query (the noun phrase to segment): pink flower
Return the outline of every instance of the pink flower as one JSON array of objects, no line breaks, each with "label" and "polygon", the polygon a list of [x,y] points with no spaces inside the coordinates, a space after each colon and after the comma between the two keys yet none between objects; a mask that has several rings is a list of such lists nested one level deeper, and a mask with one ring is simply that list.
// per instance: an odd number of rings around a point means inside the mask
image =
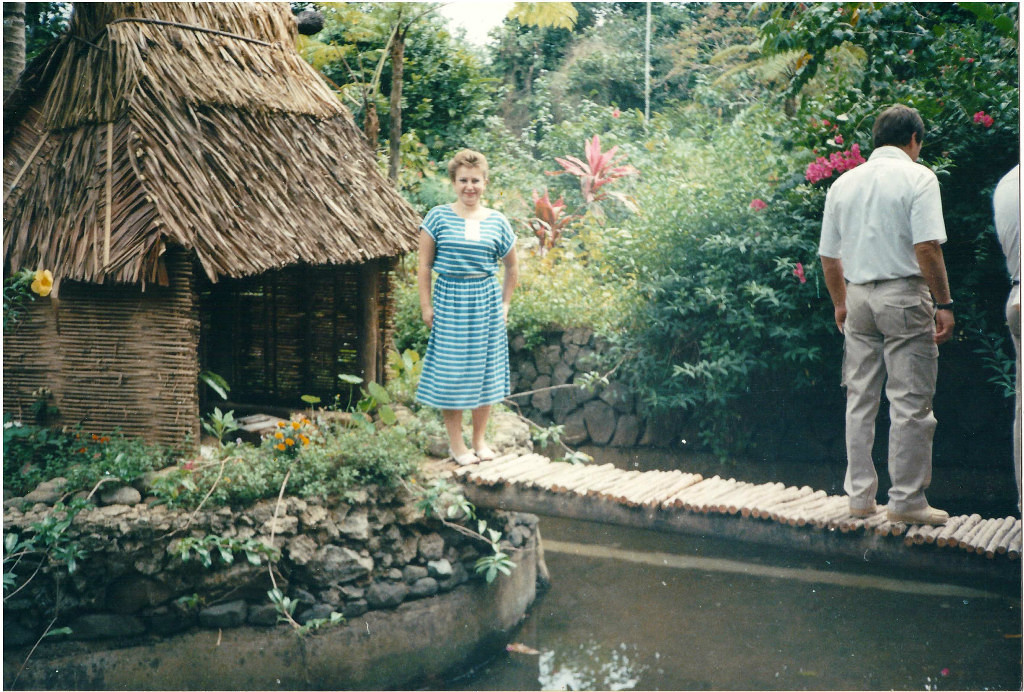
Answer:
[{"label": "pink flower", "polygon": [[768,206],[766,202],[765,202],[759,198],[754,198],[750,203],[750,208],[756,211],[762,210]]},{"label": "pink flower", "polygon": [[840,135],[836,135],[835,140],[834,140],[837,145],[842,145],[844,141],[844,140],[841,134]]},{"label": "pink flower", "polygon": [[841,173],[851,169],[865,162],[865,160],[861,154],[859,144],[854,143],[849,150],[841,152],[834,152],[828,158],[820,157],[806,167],[805,178],[812,183],[831,177],[835,173]]},{"label": "pink flower", "polygon": [[973,117],[975,123],[981,124],[986,128],[991,127],[994,123],[994,119],[983,111],[980,111],[975,113]]},{"label": "pink flower", "polygon": [[830,121],[827,119],[823,119],[822,121],[822,125],[827,127],[828,126],[830,125]]},{"label": "pink flower", "polygon": [[940,674],[944,677],[948,676],[950,674],[950,670],[947,666],[947,668],[943,668],[940,672]]},{"label": "pink flower", "polygon": [[801,262],[797,262],[796,267],[793,271],[794,276],[796,276],[801,284],[806,283],[806,279],[803,266]]},{"label": "pink flower", "polygon": [[187,461],[183,466],[184,469],[189,471],[193,470],[195,465],[193,461]]},{"label": "pink flower", "polygon": [[619,118],[621,114],[621,112],[618,108],[614,108],[612,112],[612,117],[615,118]]},{"label": "pink flower", "polygon": [[818,157],[815,161],[808,165],[805,173],[805,177],[809,182],[814,183],[820,180],[831,177],[833,171],[827,159],[823,157]]}]

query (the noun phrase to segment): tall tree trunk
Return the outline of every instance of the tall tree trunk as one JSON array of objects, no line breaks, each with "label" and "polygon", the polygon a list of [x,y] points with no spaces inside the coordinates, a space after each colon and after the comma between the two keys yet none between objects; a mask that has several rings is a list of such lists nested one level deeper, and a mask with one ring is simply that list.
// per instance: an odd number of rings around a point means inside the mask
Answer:
[{"label": "tall tree trunk", "polygon": [[402,131],[402,108],[401,104],[404,68],[404,54],[406,34],[407,29],[402,29],[396,26],[394,39],[390,50],[391,54],[392,72],[390,100],[389,158],[388,177],[393,182],[398,180],[400,165],[400,147]]},{"label": "tall tree trunk", "polygon": [[379,132],[379,122],[376,105],[373,101],[368,99],[373,95],[363,101],[365,109],[363,130],[370,147],[375,151],[377,147],[377,140]]},{"label": "tall tree trunk", "polygon": [[25,33],[25,2],[3,2],[3,96],[5,100],[12,90],[25,65],[26,38]]}]

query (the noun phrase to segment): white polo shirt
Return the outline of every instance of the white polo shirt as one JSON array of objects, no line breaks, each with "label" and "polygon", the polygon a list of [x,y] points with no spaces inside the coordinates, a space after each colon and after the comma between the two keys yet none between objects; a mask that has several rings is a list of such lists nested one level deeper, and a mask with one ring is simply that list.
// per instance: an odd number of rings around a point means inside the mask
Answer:
[{"label": "white polo shirt", "polygon": [[933,171],[915,162],[902,150],[894,146],[885,146],[874,149],[867,162],[842,174],[827,192],[819,250],[821,256],[841,259],[846,280],[853,284],[922,275],[913,246],[921,242],[946,240],[938,181]]},{"label": "white polo shirt", "polygon": [[999,182],[993,194],[994,217],[995,227],[1007,261],[1007,268],[1011,279],[1020,281],[1020,200],[1019,177],[1020,168],[1019,163],[1005,175]]}]

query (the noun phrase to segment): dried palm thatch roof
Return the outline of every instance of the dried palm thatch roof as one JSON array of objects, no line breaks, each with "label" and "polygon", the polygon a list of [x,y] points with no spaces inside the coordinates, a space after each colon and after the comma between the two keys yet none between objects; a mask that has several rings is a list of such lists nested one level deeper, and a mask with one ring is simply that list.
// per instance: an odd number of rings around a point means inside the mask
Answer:
[{"label": "dried palm thatch roof", "polygon": [[160,258],[169,242],[194,251],[210,280],[248,275],[296,263],[355,263],[412,250],[419,218],[380,173],[363,136],[344,107],[294,49],[296,29],[285,3],[127,3],[76,3],[68,36],[28,70],[5,104],[4,165],[5,271],[45,266],[62,278],[96,282],[165,283]]}]

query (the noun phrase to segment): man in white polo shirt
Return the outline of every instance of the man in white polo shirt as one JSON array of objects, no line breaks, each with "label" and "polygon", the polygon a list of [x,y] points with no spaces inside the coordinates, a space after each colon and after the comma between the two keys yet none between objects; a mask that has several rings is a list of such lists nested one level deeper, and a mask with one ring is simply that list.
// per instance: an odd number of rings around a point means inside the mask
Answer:
[{"label": "man in white polo shirt", "polygon": [[1016,352],[1015,383],[1015,410],[1013,426],[1013,451],[1016,483],[1018,491],[1018,510],[1021,510],[1021,428],[1022,406],[1021,375],[1021,339],[1020,242],[1020,166],[1016,165],[999,181],[993,195],[994,217],[996,230],[1004,253],[1011,282],[1011,288],[1005,308],[1005,314]]},{"label": "man in white polo shirt", "polygon": [[883,382],[890,405],[888,467],[891,483],[887,513],[888,521],[940,525],[947,521],[949,513],[930,507],[924,493],[931,481],[933,435],[936,423],[932,409],[937,373],[938,345],[952,337],[954,323],[953,306],[941,246],[946,240],[938,181],[933,171],[917,163],[924,135],[924,124],[917,110],[898,104],[880,113],[873,127],[874,150],[867,162],[841,175],[827,193],[819,249],[826,282],[834,307],[836,325],[845,338],[843,382],[847,389],[846,429],[847,471],[844,485],[851,515],[863,517],[875,515],[878,480],[871,457],[876,419]]}]

